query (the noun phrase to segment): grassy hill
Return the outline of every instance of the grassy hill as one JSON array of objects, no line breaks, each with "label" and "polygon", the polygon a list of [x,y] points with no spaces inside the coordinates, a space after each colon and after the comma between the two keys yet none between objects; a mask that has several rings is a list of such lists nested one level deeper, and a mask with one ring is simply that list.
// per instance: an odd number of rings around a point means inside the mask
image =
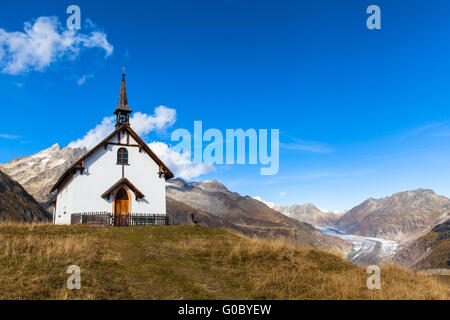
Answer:
[{"label": "grassy hill", "polygon": [[[364,270],[334,255],[320,251],[295,247],[280,241],[270,241],[246,237],[223,228],[209,228],[189,226],[108,228],[88,226],[56,226],[48,224],[18,224],[6,223],[0,225],[0,299],[7,299],[450,299],[450,290],[447,285],[429,276],[416,275],[400,268],[389,266],[383,267],[381,272],[382,290],[367,290],[366,285],[367,275]],[[81,290],[67,290],[66,285],[66,268],[73,264],[81,267]]]}]

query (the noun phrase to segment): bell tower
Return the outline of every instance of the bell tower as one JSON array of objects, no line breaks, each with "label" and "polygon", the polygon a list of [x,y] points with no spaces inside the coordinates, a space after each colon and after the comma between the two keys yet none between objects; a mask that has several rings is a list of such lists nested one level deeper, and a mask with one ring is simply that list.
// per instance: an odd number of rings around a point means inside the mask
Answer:
[{"label": "bell tower", "polygon": [[118,105],[114,113],[115,115],[116,113],[116,127],[121,125],[125,123],[129,124],[129,116],[132,111],[128,105],[126,88],[125,79],[125,73],[122,73],[122,79],[119,97]]}]

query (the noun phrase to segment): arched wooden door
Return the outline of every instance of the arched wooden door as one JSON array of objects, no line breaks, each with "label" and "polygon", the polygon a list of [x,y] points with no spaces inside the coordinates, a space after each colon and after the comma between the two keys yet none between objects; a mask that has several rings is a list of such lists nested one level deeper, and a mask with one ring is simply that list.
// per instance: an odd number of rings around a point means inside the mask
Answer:
[{"label": "arched wooden door", "polygon": [[129,204],[129,199],[127,191],[123,188],[121,188],[116,192],[115,197],[114,207],[115,211],[114,221],[114,225],[119,226],[128,225],[129,223],[129,208],[130,208]]}]

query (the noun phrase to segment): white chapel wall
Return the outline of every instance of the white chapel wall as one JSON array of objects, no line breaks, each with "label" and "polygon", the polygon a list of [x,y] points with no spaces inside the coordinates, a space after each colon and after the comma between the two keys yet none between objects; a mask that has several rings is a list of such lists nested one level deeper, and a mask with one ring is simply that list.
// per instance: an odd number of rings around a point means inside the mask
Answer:
[{"label": "white chapel wall", "polygon": [[[159,166],[143,149],[140,153],[138,146],[121,146],[108,144],[106,150],[102,146],[85,160],[85,169],[81,175],[79,169],[58,192],[56,207],[56,213],[55,224],[70,224],[70,214],[75,213],[103,211],[108,212],[113,212],[113,206],[112,195],[108,201],[100,196],[122,178],[122,165],[117,165],[117,150],[121,147],[125,147],[128,151],[129,165],[124,165],[124,176],[138,189],[146,196],[142,199],[136,200],[135,195],[131,191],[131,213],[147,213],[166,214],[165,181],[164,176],[158,177]],[[127,133],[121,135],[121,144],[127,143]],[[128,144],[138,144],[130,135]],[[111,138],[110,142],[118,142],[118,136]]]}]

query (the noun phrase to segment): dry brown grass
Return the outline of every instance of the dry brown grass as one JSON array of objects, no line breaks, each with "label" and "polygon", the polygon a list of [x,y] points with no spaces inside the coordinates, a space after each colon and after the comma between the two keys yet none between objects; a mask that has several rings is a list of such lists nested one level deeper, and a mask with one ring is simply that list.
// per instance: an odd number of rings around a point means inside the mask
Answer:
[{"label": "dry brown grass", "polygon": [[[395,266],[383,266],[381,275],[382,281],[382,290],[369,290],[366,286],[366,281],[369,276],[364,268],[358,267],[331,254],[319,251],[295,247],[281,240],[269,241],[261,239],[240,236],[244,241],[230,243],[230,249],[225,255],[218,249],[213,249],[206,243],[200,246],[205,254],[212,254],[214,263],[231,266],[241,266],[245,271],[241,280],[247,282],[252,288],[252,298],[261,299],[404,299],[448,299],[450,295],[449,288],[428,276],[419,276],[403,268]],[[183,247],[188,248],[191,243],[183,241]]]},{"label": "dry brown grass", "polygon": [[[381,290],[369,290],[366,286],[367,275],[364,270],[330,253],[296,247],[280,240],[269,241],[256,238],[249,238],[225,229],[193,227],[154,227],[108,228],[84,226],[57,226],[46,224],[7,224],[0,224],[0,288],[0,298],[5,299],[240,299],[450,299],[449,286],[431,276],[417,275],[399,267],[383,266],[381,273]],[[68,290],[66,286],[66,267],[73,264],[80,266],[82,274],[82,290]]]},{"label": "dry brown grass", "polygon": [[[105,242],[93,232],[78,232],[76,227],[70,232],[66,232],[67,228],[55,226],[48,224],[22,224],[6,222],[0,225],[0,268],[0,299],[84,299],[109,298],[108,292],[103,289],[100,283],[107,279],[103,273],[97,271],[104,267],[113,267],[117,265],[118,258],[113,254]],[[67,266],[75,264],[82,269],[83,285],[81,290],[67,290],[66,285],[66,280],[70,275],[66,273]]]}]

